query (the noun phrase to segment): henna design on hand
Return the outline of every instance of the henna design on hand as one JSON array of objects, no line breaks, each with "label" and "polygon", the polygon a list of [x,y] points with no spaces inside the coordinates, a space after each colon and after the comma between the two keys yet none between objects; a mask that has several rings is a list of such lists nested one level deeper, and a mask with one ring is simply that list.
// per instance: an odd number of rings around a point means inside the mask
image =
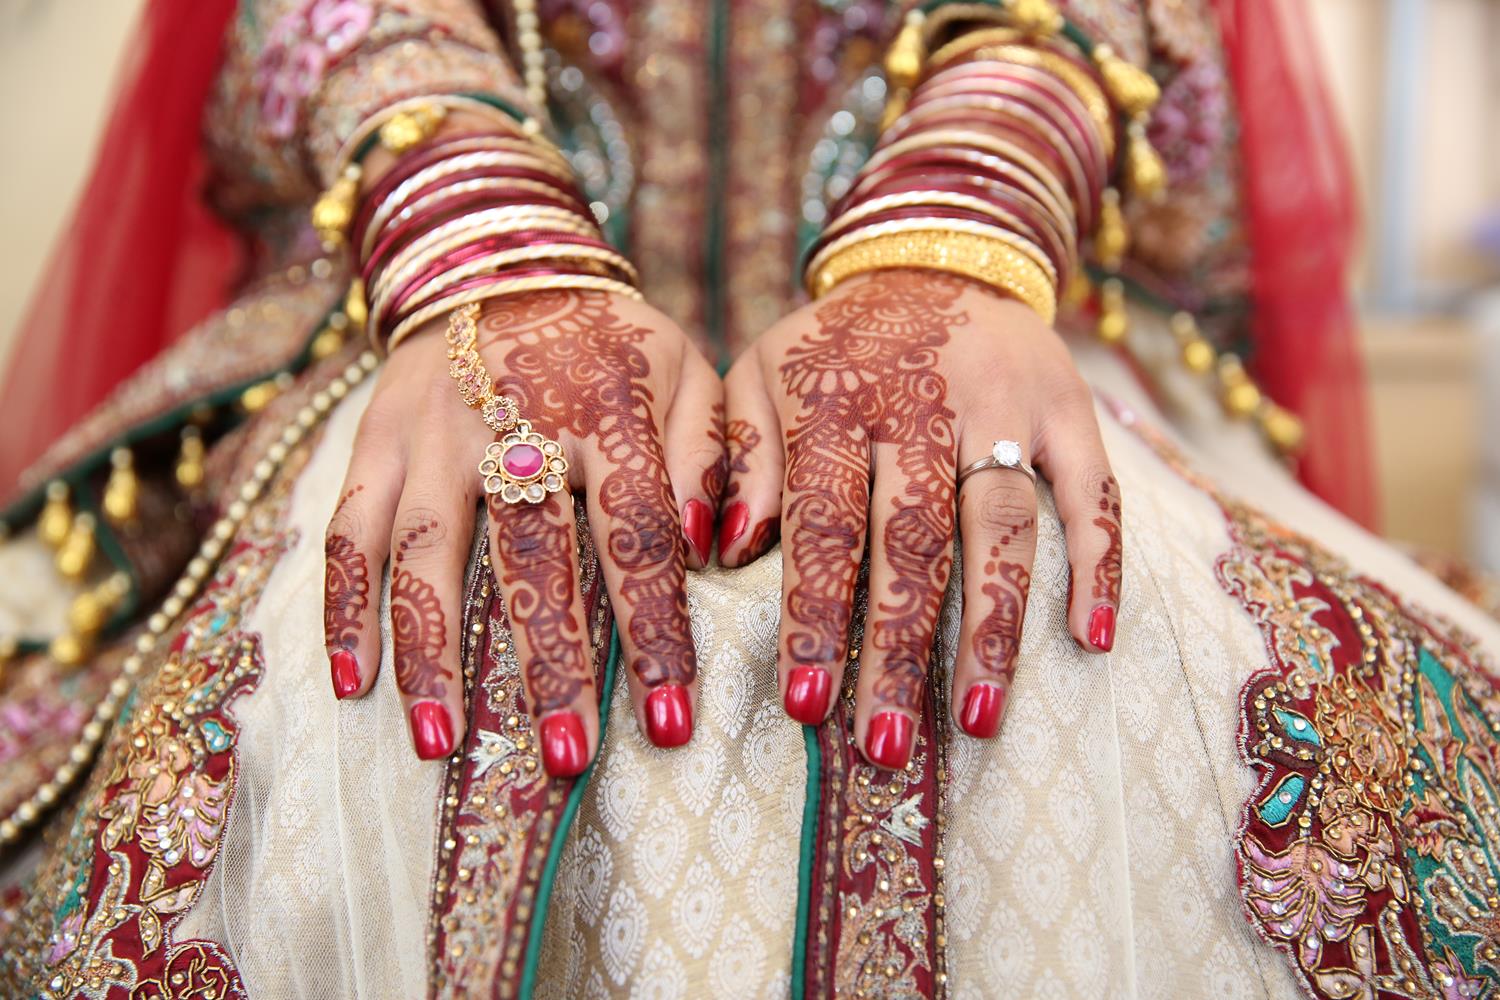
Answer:
[{"label": "henna design on hand", "polygon": [[927,668],[931,640],[952,558],[951,544],[955,502],[953,412],[946,406],[947,384],[937,369],[939,349],[948,343],[950,329],[968,320],[957,304],[965,286],[961,280],[931,273],[884,271],[825,302],[814,314],[819,328],[789,352],[780,372],[785,390],[800,406],[788,433],[788,522],[795,526],[787,547],[798,576],[788,598],[788,615],[796,625],[789,637],[788,655],[802,662],[828,662],[842,655],[847,641],[849,612],[846,602],[855,571],[847,551],[857,545],[867,516],[869,475],[865,441],[897,445],[896,463],[908,482],[886,524],[883,542],[895,578],[879,603],[865,641],[882,654],[883,671],[874,688],[882,704],[916,710]]},{"label": "henna design on hand", "polygon": [[[752,423],[742,419],[736,419],[728,423],[725,431],[727,471],[742,476],[749,473],[748,455],[760,444],[762,436]],[[742,550],[741,563],[757,557],[771,547],[779,533],[780,521],[778,517],[766,517],[751,528]],[[724,506],[737,497],[742,489],[740,479],[731,479],[724,492]]]},{"label": "henna design on hand", "polygon": [[648,688],[667,683],[689,685],[696,675],[683,576],[686,541],[676,524],[674,504],[659,446],[654,396],[647,385],[652,367],[640,345],[653,331],[620,318],[607,293],[562,290],[511,297],[490,302],[479,322],[481,350],[499,345],[505,349],[501,390],[517,399],[523,412],[546,433],[565,434],[593,441],[612,470],[599,483],[597,502],[611,521],[604,548],[625,577],[617,598],[629,609],[627,631],[636,654],[630,668]]},{"label": "henna design on hand", "polygon": [[710,441],[717,449],[717,458],[703,473],[701,479],[701,487],[711,509],[716,509],[721,498],[725,493],[725,486],[730,468],[730,460],[726,450],[725,405],[721,402],[715,402],[712,407],[709,434]]},{"label": "henna design on hand", "polygon": [[1116,479],[1111,475],[1105,477],[1099,484],[1098,514],[1092,523],[1107,533],[1109,542],[1105,553],[1096,567],[1092,594],[1094,598],[1118,604],[1122,578],[1122,529],[1120,492]]},{"label": "henna design on hand", "polygon": [[440,601],[433,587],[402,565],[412,551],[437,544],[442,536],[437,519],[420,517],[415,525],[402,533],[393,561],[390,606],[397,688],[408,696],[440,699],[446,695],[446,683],[454,678],[452,672],[443,665],[442,658],[447,642],[446,618]]},{"label": "henna design on hand", "polygon": [[521,665],[536,716],[572,705],[590,677],[585,629],[574,613],[574,536],[559,517],[555,505],[572,499],[550,498],[541,504],[508,505],[495,494],[488,498],[496,545],[492,558],[513,625],[526,637],[527,656]]},{"label": "henna design on hand", "polygon": [[343,534],[330,534],[325,541],[325,563],[324,616],[326,648],[353,650],[362,629],[361,615],[368,609],[370,585],[365,555],[357,550],[352,539]]},{"label": "henna design on hand", "polygon": [[[331,531],[325,539],[325,579],[324,602],[325,646],[328,650],[339,649],[353,650],[362,629],[361,616],[369,606],[370,584],[365,556],[356,547],[352,538],[341,532]],[[354,495],[363,490],[363,485],[357,485],[344,493],[335,509],[333,520]]]},{"label": "henna design on hand", "polygon": [[1027,517],[1012,522],[1002,530],[996,545],[992,546],[982,568],[985,581],[980,590],[993,604],[975,629],[972,641],[974,655],[981,668],[1004,681],[1007,688],[1014,673],[1019,648],[1026,602],[1031,580],[1030,574],[1025,565],[1004,559],[1006,549],[1020,537],[1034,530],[1035,518]]}]

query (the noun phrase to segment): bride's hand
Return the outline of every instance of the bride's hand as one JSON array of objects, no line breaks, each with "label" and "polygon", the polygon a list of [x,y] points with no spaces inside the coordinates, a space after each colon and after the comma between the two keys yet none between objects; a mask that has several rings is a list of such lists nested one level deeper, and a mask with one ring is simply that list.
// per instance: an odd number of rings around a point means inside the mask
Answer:
[{"label": "bride's hand", "polygon": [[[601,292],[560,291],[488,301],[478,321],[480,352],[499,390],[515,399],[537,433],[562,443],[571,490],[584,492],[592,532],[615,613],[638,723],[657,746],[679,746],[691,736],[696,672],[684,586],[684,567],[704,565],[722,476],[721,381],[676,325],[649,306]],[[381,656],[379,613],[381,569],[390,558],[394,681],[401,693],[419,757],[445,757],[460,745],[464,728],[461,652],[462,585],[482,483],[477,466],[494,434],[464,405],[451,378],[443,330],[434,327],[412,337],[395,349],[361,421],[347,477],[326,537],[325,638],[337,697],[360,697],[375,683]],[[599,731],[589,627],[580,586],[573,502],[564,491],[535,504],[487,498],[492,569],[511,616],[515,644],[545,768],[554,775],[579,774],[596,752]]]},{"label": "bride's hand", "polygon": [[[990,453],[997,439],[1020,442],[1022,457],[1050,481],[1065,529],[1072,571],[1069,627],[1084,649],[1104,652],[1112,646],[1120,578],[1120,498],[1100,437],[1090,394],[1060,337],[1030,309],[964,280],[932,272],[887,271],[856,278],[782,320],[737,361],[725,381],[730,425],[755,444],[736,455],[727,492],[746,508],[725,510],[744,523],[780,516],[785,577],[778,663],[785,709],[796,720],[813,725],[825,717],[843,674],[856,581],[868,533],[870,545],[869,602],[857,683],[856,736],[865,758],[882,767],[901,768],[910,757],[939,609],[951,566],[956,511],[963,541],[964,609],[952,693],[953,718],[972,736],[993,736],[998,729],[1019,644],[1036,538],[1036,495],[1032,482],[1018,469],[982,470],[956,485],[956,472]],[[739,565],[757,556],[769,533],[756,532],[720,549],[725,565]]]}]

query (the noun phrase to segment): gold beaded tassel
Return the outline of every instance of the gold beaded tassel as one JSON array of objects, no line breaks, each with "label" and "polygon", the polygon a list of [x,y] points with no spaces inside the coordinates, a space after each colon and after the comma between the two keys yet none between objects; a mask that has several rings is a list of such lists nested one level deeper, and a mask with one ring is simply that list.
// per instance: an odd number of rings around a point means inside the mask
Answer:
[{"label": "gold beaded tassel", "polygon": [[290,453],[328,414],[335,404],[379,366],[373,352],[365,352],[339,375],[288,423],[278,440],[271,445],[221,519],[216,522],[159,610],[148,617],[145,631],[136,638],[132,652],[122,662],[120,675],[114,679],[56,773],[8,816],[0,819],[0,848],[14,843],[76,780],[95,755],[109,725],[114,720],[146,662],[188,604],[201,589],[231,541]]},{"label": "gold beaded tassel", "polygon": [[69,499],[70,491],[66,483],[57,479],[46,486],[46,501],[38,520],[38,533],[42,541],[53,550],[60,548],[68,536],[73,520],[73,513]]},{"label": "gold beaded tassel", "polygon": [[186,492],[191,493],[201,485],[204,477],[204,461],[206,449],[200,428],[189,426],[182,429],[180,450],[174,471],[175,478],[179,486]]},{"label": "gold beaded tassel", "polygon": [[63,666],[74,667],[80,665],[93,650],[99,635],[110,616],[128,594],[130,589],[130,577],[122,572],[116,572],[97,586],[85,590],[72,600],[68,614],[68,630],[53,640],[49,646],[49,656]]},{"label": "gold beaded tassel", "polygon": [[134,457],[129,447],[117,447],[111,453],[110,458],[112,469],[104,489],[101,506],[109,523],[118,527],[125,526],[133,521],[136,515],[139,492],[139,483],[134,468]]},{"label": "gold beaded tassel", "polygon": [[94,514],[87,512],[75,513],[66,536],[56,553],[55,564],[58,571],[68,580],[80,580],[86,575],[92,563],[95,552],[95,538],[96,520]]}]

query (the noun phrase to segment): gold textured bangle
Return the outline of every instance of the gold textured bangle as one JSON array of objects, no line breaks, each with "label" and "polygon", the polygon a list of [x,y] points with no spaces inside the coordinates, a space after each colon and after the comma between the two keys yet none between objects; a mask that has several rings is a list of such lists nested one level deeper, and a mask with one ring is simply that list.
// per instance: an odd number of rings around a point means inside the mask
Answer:
[{"label": "gold textured bangle", "polygon": [[992,238],[934,230],[886,235],[857,243],[826,262],[810,279],[809,288],[814,297],[824,295],[848,278],[873,271],[901,268],[930,269],[956,274],[985,284],[1033,309],[1050,325],[1056,316],[1056,290],[1036,263],[1019,250]]},{"label": "gold textured bangle", "polygon": [[940,190],[920,190],[878,197],[860,202],[853,208],[836,217],[825,226],[820,238],[825,240],[835,238],[864,219],[884,211],[901,208],[930,206],[954,208],[984,214],[995,220],[997,224],[1034,250],[1037,261],[1050,271],[1056,271],[1048,256],[1035,241],[1024,236],[1018,231],[1030,228],[1022,219],[982,198]]},{"label": "gold textured bangle", "polygon": [[[610,292],[638,301],[644,300],[642,294],[632,285],[620,280],[591,275],[562,274],[524,277],[500,281],[432,303],[403,320],[392,333],[385,346],[386,353],[392,351],[417,328],[438,315],[463,305],[530,291],[559,290],[594,290]],[[372,326],[371,337],[377,334]]]},{"label": "gold textured bangle", "polygon": [[522,122],[496,107],[483,101],[454,94],[437,94],[413,97],[398,101],[379,109],[360,122],[341,146],[333,160],[333,176],[338,177],[353,161],[355,152],[373,135],[399,116],[430,113],[436,108],[439,122],[450,111],[469,111],[490,119],[511,135],[535,140],[551,145],[541,136],[539,124],[532,118]]},{"label": "gold textured bangle", "polygon": [[[933,217],[896,220],[855,229],[822,247],[808,263],[805,274],[812,275],[824,268],[833,258],[858,245],[873,239],[917,233],[944,233],[955,237],[980,238],[1003,244],[1027,257],[1055,288],[1058,283],[1055,269],[1039,247],[1010,231],[1000,227],[972,221],[933,216]],[[814,291],[816,286],[810,283],[809,290]]]}]

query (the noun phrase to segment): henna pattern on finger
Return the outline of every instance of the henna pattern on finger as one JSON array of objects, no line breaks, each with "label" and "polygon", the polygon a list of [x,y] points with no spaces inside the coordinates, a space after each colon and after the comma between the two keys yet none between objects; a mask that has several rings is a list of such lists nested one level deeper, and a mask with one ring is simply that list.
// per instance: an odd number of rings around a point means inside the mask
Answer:
[{"label": "henna pattern on finger", "polygon": [[325,577],[324,600],[325,647],[330,650],[339,649],[354,650],[362,626],[362,616],[369,606],[370,583],[364,554],[358,551],[352,539],[343,534],[330,534],[325,541]]},{"label": "henna pattern on finger", "polygon": [[[340,531],[330,531],[325,540],[325,578],[324,601],[325,648],[353,650],[363,626],[361,615],[369,608],[370,584],[365,556],[357,548],[352,538]],[[357,485],[344,493],[335,509],[333,522],[337,523],[339,513],[353,496],[364,489],[362,485]]]},{"label": "henna pattern on finger", "polygon": [[719,402],[712,405],[709,433],[710,442],[717,449],[717,458],[703,473],[701,479],[701,487],[711,509],[717,509],[721,497],[725,495],[725,486],[730,468],[730,460],[726,448],[725,403]]},{"label": "henna pattern on finger", "polygon": [[[760,443],[762,439],[758,430],[748,420],[736,419],[726,425],[726,454],[728,471],[736,476],[744,476],[750,472],[748,456]],[[757,558],[771,547],[779,533],[780,521],[778,517],[767,517],[758,522],[749,532],[737,563],[742,564]],[[741,491],[741,480],[732,477],[725,490],[723,507],[727,508],[730,502],[738,497]]]},{"label": "henna pattern on finger", "polygon": [[1096,567],[1092,594],[1094,598],[1118,604],[1122,578],[1122,529],[1120,492],[1116,479],[1111,475],[1103,478],[1099,485],[1099,496],[1097,503],[1098,514],[1092,523],[1106,533],[1109,539],[1107,548]]},{"label": "henna pattern on finger", "polygon": [[1019,539],[1030,536],[1035,526],[1035,518],[1027,517],[1012,522],[1003,529],[983,565],[982,594],[991,601],[991,606],[974,630],[972,649],[977,662],[982,669],[1002,680],[1007,688],[1014,673],[1031,577],[1026,565],[1005,558],[1007,549]]},{"label": "henna pattern on finger", "polygon": [[524,414],[543,430],[593,442],[609,471],[598,484],[596,501],[606,518],[605,552],[622,576],[615,604],[632,652],[631,671],[649,688],[668,683],[688,685],[697,675],[685,593],[685,540],[677,523],[674,501],[661,452],[650,361],[640,346],[652,331],[624,320],[615,312],[610,295],[565,289],[492,300],[479,321],[481,350],[503,348],[501,390],[517,399]]},{"label": "henna pattern on finger", "polygon": [[780,369],[784,390],[800,405],[788,433],[787,522],[792,528],[786,549],[797,577],[787,600],[787,615],[795,625],[788,637],[788,655],[802,662],[828,662],[842,656],[848,633],[849,600],[859,563],[849,552],[860,547],[868,508],[870,443],[896,445],[896,463],[907,484],[886,521],[882,540],[892,576],[888,593],[878,596],[865,644],[877,652],[882,669],[874,690],[882,705],[918,709],[931,643],[950,566],[955,501],[953,412],[946,406],[947,384],[938,370],[939,350],[949,342],[950,329],[968,320],[957,304],[965,286],[960,280],[926,272],[883,271],[828,301],[814,313],[818,329],[790,351]]},{"label": "henna pattern on finger", "polygon": [[572,706],[590,679],[585,628],[576,614],[575,534],[562,519],[557,505],[572,500],[554,496],[539,504],[508,505],[494,494],[487,497],[496,545],[491,558],[517,638],[524,641],[525,657],[521,664],[534,716]]},{"label": "henna pattern on finger", "polygon": [[411,528],[403,532],[397,545],[392,567],[390,609],[397,688],[407,696],[442,699],[454,674],[443,664],[443,654],[447,645],[447,619],[434,587],[402,565],[411,552],[437,544],[443,538],[437,519],[419,519]]}]

